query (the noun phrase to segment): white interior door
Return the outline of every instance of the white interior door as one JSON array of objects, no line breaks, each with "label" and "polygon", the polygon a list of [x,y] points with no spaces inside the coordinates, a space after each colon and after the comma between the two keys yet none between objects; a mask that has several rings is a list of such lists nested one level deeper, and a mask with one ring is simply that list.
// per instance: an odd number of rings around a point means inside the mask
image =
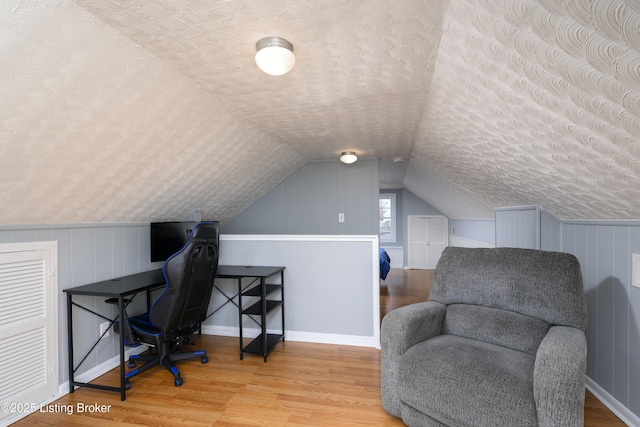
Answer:
[{"label": "white interior door", "polygon": [[428,224],[426,218],[422,217],[409,216],[408,235],[409,233],[409,248],[408,252],[409,258],[409,268],[414,269],[428,269]]},{"label": "white interior door", "polygon": [[416,269],[434,269],[444,249],[447,245],[448,236],[447,231],[448,225],[446,217],[440,216],[408,216],[408,226],[409,248],[408,252],[409,260],[409,268]]},{"label": "white interior door", "polygon": [[447,228],[448,230],[447,222],[445,217],[433,217],[427,219],[428,227],[428,269],[435,269],[441,255],[447,243]]}]

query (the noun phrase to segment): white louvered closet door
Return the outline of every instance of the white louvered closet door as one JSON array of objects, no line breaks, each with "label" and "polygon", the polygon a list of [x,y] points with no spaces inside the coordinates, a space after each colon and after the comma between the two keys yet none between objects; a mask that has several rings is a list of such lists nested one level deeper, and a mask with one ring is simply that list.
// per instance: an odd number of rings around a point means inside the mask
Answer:
[{"label": "white louvered closet door", "polygon": [[20,417],[30,408],[38,408],[41,403],[49,400],[57,394],[59,385],[57,360],[58,356],[58,332],[57,309],[58,302],[57,283],[57,242],[35,242],[33,243],[0,244],[0,340],[2,347],[0,354],[0,401],[3,405],[0,414],[0,424]]}]

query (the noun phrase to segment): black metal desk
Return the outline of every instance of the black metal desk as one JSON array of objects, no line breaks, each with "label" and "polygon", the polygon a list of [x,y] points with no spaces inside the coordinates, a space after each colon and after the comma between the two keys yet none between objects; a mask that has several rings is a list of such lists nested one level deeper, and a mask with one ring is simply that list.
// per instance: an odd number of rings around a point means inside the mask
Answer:
[{"label": "black metal desk", "polygon": [[[265,266],[218,266],[217,278],[226,278],[237,279],[238,293],[232,297],[225,295],[227,300],[224,304],[231,302],[238,306],[239,316],[239,330],[240,360],[244,358],[244,353],[249,353],[262,355],[265,363],[267,359],[267,355],[270,351],[280,340],[284,340],[285,321],[284,312],[284,273],[285,267]],[[246,347],[243,343],[243,315],[248,315],[261,329],[261,334],[250,342]],[[266,315],[277,307],[281,307],[281,322],[282,332],[278,334],[268,334]],[[242,302],[242,297],[257,297],[258,301],[245,308]],[[280,274],[280,284],[268,284],[267,279]],[[280,290],[280,299],[270,299],[266,297]],[[255,279],[247,284],[243,284],[243,279]],[[259,316],[261,321],[257,322],[253,316]],[[237,304],[233,301],[235,297],[239,298]]]},{"label": "black metal desk", "polygon": [[[67,295],[67,322],[69,366],[69,383],[70,393],[74,393],[75,387],[84,387],[121,392],[121,401],[126,399],[124,327],[124,322],[119,322],[120,376],[120,387],[74,381],[75,372],[97,345],[102,335],[77,366],[74,366],[73,331],[72,309],[74,305],[95,315],[111,322],[110,327],[118,319],[125,318],[124,304],[126,297],[133,297],[140,292],[147,292],[147,309],[150,305],[150,291],[165,284],[165,279],[161,269],[149,271],[104,281],[66,289],[64,291]],[[277,289],[281,290],[282,294],[278,305],[284,305],[284,267],[244,266],[238,266],[218,265],[217,278],[238,279],[238,294],[228,297],[221,289],[214,285],[227,299],[223,305],[231,302],[239,308],[240,318],[239,330],[240,340],[240,358],[243,359],[243,352],[262,354],[266,363],[267,354],[280,338],[284,339],[284,307],[282,307],[282,335],[267,334],[266,322],[267,304],[267,295]],[[242,314],[259,314],[242,309],[242,294],[249,296],[259,296],[262,309],[262,335],[254,340],[249,346],[243,347],[242,328]],[[73,295],[97,296],[117,299],[118,314],[116,319],[110,319],[73,301]],[[279,285],[267,285],[265,280],[279,273],[281,276]],[[251,283],[243,285],[242,281],[247,278],[254,278]],[[233,301],[237,296],[238,302]],[[261,337],[268,338],[261,341]]]},{"label": "black metal desk", "polygon": [[[147,304],[149,304],[149,291],[164,284],[165,280],[162,269],[150,271],[67,289],[63,290],[67,295],[67,321],[69,368],[69,381],[70,393],[74,392],[76,386],[86,387],[121,392],[121,401],[126,399],[125,365],[124,360],[125,355],[124,336],[124,322],[119,322],[120,372],[120,387],[109,386],[92,383],[77,382],[74,378],[75,371],[97,345],[102,336],[87,353],[77,367],[74,367],[73,330],[72,308],[74,305],[93,314],[111,322],[111,326],[116,320],[124,318],[124,303],[125,297],[135,296],[138,292],[147,292]],[[118,316],[114,319],[109,319],[92,310],[73,302],[73,295],[96,296],[110,298],[117,298]]]}]

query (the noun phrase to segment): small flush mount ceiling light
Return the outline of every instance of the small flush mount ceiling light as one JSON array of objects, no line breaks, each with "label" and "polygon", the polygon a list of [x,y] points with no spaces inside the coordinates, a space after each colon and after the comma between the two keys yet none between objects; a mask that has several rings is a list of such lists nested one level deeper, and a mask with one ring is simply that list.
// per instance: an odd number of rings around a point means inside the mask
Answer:
[{"label": "small flush mount ceiling light", "polygon": [[293,51],[293,45],[284,38],[271,36],[260,39],[256,44],[257,52],[255,56],[256,63],[261,70],[270,75],[277,76],[285,74],[291,70],[295,63],[295,57]]},{"label": "small flush mount ceiling light", "polygon": [[346,151],[341,153],[340,161],[346,164],[350,164],[354,163],[357,159],[356,153],[352,151]]}]

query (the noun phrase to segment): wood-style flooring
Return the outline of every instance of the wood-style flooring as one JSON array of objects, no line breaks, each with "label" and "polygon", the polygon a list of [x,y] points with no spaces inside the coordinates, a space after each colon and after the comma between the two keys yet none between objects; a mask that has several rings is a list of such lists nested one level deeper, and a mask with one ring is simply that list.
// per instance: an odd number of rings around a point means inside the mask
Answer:
[{"label": "wood-style flooring", "polygon": [[417,302],[426,301],[429,295],[433,278],[434,270],[413,270],[397,269],[395,268],[390,270],[385,280],[381,282],[380,303],[381,319],[389,312],[396,308]]},{"label": "wood-style flooring", "polygon": [[[265,364],[260,356],[245,355],[244,361],[239,360],[238,338],[206,336],[196,337],[196,348],[207,349],[209,363],[202,365],[198,359],[180,362],[178,366],[184,379],[182,387],[173,386],[173,377],[161,366],[131,380],[134,386],[127,392],[127,400],[121,403],[119,393],[88,389],[79,389],[51,404],[51,412],[36,412],[17,422],[15,426],[45,425],[50,426],[177,426],[304,426],[358,427],[367,426],[403,426],[402,421],[382,411],[380,399],[380,351],[372,348],[283,341],[271,352]],[[433,271],[393,269],[381,289],[381,315],[396,307],[427,299]],[[588,392],[585,407],[585,426],[592,427],[624,426],[624,424]],[[99,379],[100,383],[118,384],[118,370],[114,369]],[[104,405],[109,409],[104,412],[77,412],[83,406]]]}]

